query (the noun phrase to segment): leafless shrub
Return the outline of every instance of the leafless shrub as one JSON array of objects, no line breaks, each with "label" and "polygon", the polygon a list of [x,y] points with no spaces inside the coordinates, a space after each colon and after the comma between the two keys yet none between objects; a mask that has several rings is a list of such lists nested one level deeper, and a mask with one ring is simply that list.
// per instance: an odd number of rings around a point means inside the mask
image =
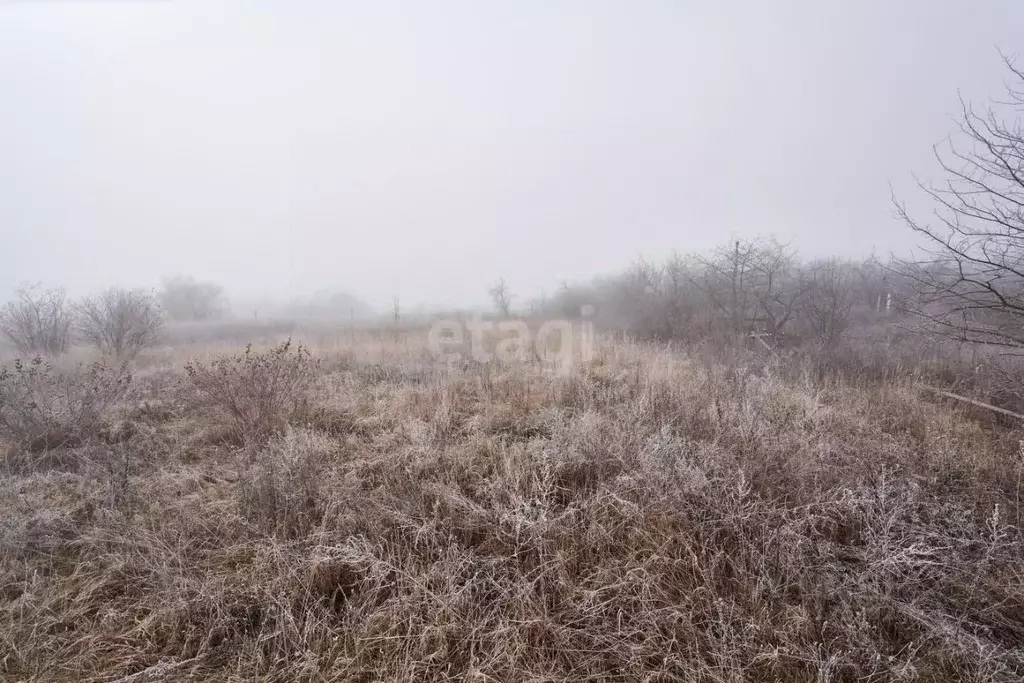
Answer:
[{"label": "leafless shrub", "polygon": [[219,319],[225,316],[229,307],[223,288],[215,283],[198,281],[190,277],[178,276],[164,281],[159,298],[162,309],[171,320],[177,321],[200,322]]},{"label": "leafless shrub", "polygon": [[818,343],[827,348],[834,347],[848,326],[851,311],[855,302],[855,293],[852,267],[835,259],[829,259],[808,264],[803,273],[805,294],[799,304],[800,312]]},{"label": "leafless shrub", "polygon": [[17,291],[17,301],[6,304],[0,311],[0,332],[23,354],[36,354],[59,355],[68,351],[73,319],[72,312],[67,304],[64,289],[43,289],[38,285],[23,287]]},{"label": "leafless shrub", "polygon": [[631,331],[647,338],[662,339],[685,339],[691,337],[700,312],[706,301],[704,294],[694,284],[696,276],[696,265],[693,260],[674,255],[660,266],[643,260],[637,261],[620,279],[613,299],[609,302],[622,316]]},{"label": "leafless shrub", "polygon": [[596,322],[604,329],[617,329],[641,339],[694,343],[712,342],[722,346],[746,345],[752,336],[760,339],[759,350],[793,348],[811,339],[819,347],[837,344],[855,313],[867,324],[888,315],[893,289],[883,268],[873,258],[861,263],[801,262],[793,249],[773,239],[739,240],[702,255],[674,255],[659,264],[640,260],[619,276],[597,281],[588,286],[566,287],[555,296],[555,307],[576,310],[589,303],[597,310]]},{"label": "leafless shrub", "polygon": [[760,331],[770,334],[781,334],[792,318],[803,293],[802,284],[796,274],[796,254],[791,248],[774,240],[737,240],[734,245],[717,249],[708,257],[699,259],[704,269],[697,281],[714,309],[725,319],[730,320],[735,331],[742,333]]},{"label": "leafless shrub", "polygon": [[78,332],[83,339],[102,351],[119,359],[131,359],[143,350],[154,346],[160,341],[164,326],[161,310],[154,296],[142,290],[127,290],[114,288],[84,300],[78,306]]},{"label": "leafless shrub", "polygon": [[112,367],[99,363],[69,371],[60,371],[44,360],[38,357],[28,362],[15,361],[13,368],[0,367],[0,434],[34,451],[75,444],[88,437],[96,434],[109,410],[127,391],[132,378],[125,366]]},{"label": "leafless shrub", "polygon": [[186,364],[185,369],[190,398],[195,407],[213,409],[246,443],[264,440],[284,426],[290,413],[304,406],[317,377],[319,364],[302,344],[293,347],[291,339],[265,352],[255,352],[249,344],[241,355],[217,357],[208,364],[194,360]]}]

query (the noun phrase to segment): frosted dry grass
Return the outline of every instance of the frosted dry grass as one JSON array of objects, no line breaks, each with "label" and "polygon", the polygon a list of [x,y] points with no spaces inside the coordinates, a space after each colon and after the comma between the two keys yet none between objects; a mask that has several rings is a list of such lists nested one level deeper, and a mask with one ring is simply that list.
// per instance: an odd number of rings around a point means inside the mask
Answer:
[{"label": "frosted dry grass", "polygon": [[[264,445],[241,447],[217,441],[184,405],[153,416],[123,406],[139,433],[123,445],[92,444],[75,451],[79,466],[0,477],[0,502],[5,512],[0,543],[0,671],[13,680],[542,681],[1016,681],[1024,674],[1024,561],[1019,534],[1020,433],[993,426],[958,407],[930,401],[906,381],[870,387],[783,380],[782,368],[726,363],[678,350],[604,341],[595,359],[562,378],[526,361],[503,365],[464,364],[423,370],[416,348],[367,361],[337,350],[326,353],[323,408]],[[160,371],[147,381],[171,381]]]}]

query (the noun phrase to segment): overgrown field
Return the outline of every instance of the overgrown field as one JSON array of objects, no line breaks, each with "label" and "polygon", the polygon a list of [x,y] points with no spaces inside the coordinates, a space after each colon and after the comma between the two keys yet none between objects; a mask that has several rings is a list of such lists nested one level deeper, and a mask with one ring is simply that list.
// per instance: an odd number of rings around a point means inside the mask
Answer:
[{"label": "overgrown field", "polygon": [[[871,381],[830,380],[768,356],[711,357],[691,351],[602,340],[593,359],[561,377],[534,363],[437,365],[416,344],[404,344],[372,358],[337,347],[309,354],[295,345],[185,363],[192,352],[141,359],[124,391],[119,368],[94,369],[53,384],[8,375],[0,406],[7,422],[0,490],[0,678],[31,681],[821,681],[1018,681],[1024,679],[1024,554],[1021,543],[1022,432],[971,407],[922,393],[910,375]],[[32,400],[50,395],[49,417]]]}]

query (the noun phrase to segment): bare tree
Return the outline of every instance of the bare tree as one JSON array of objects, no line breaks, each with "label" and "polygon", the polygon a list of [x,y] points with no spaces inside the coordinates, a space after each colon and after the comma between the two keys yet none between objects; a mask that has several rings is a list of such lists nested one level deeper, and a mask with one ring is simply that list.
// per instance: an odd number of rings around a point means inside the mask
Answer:
[{"label": "bare tree", "polygon": [[579,316],[583,306],[589,303],[595,294],[595,285],[573,285],[567,282],[562,282],[559,288],[545,305],[544,312],[551,311],[567,319],[574,319]]},{"label": "bare tree", "polygon": [[703,268],[692,280],[705,294],[711,307],[728,320],[734,332],[747,332],[760,329],[771,334],[780,334],[792,318],[804,290],[796,273],[796,255],[794,251],[773,239],[758,239],[748,241],[738,240],[732,245],[715,250],[710,256],[697,259]]},{"label": "bare tree", "polygon": [[78,327],[79,333],[84,340],[119,359],[131,359],[142,350],[156,345],[161,337],[164,323],[161,310],[154,296],[146,291],[113,288],[81,302],[78,307],[79,316]]},{"label": "bare tree", "polygon": [[165,281],[158,296],[163,310],[170,319],[182,321],[205,321],[223,317],[227,313],[228,304],[222,287],[214,283],[198,281],[191,277],[179,276]]},{"label": "bare tree", "polygon": [[729,320],[734,332],[742,332],[747,326],[747,322],[753,315],[749,284],[751,273],[752,254],[755,244],[737,239],[733,245],[717,249],[708,257],[701,257],[702,272],[694,279],[694,283],[703,291],[712,307],[723,317]]},{"label": "bare tree", "polygon": [[656,305],[657,315],[660,320],[667,338],[682,338],[689,332],[700,303],[700,298],[693,285],[692,264],[689,260],[673,253],[660,269],[653,269],[650,283],[657,298]]},{"label": "bare tree", "polygon": [[798,277],[796,252],[788,246],[771,239],[758,244],[753,252],[750,264],[752,275],[750,284],[756,304],[754,323],[762,327],[765,332],[774,335],[783,333],[787,325],[791,321],[807,290],[805,283]]},{"label": "bare tree", "polygon": [[925,241],[921,257],[902,262],[897,270],[911,286],[910,296],[902,303],[930,331],[965,342],[1024,350],[1024,132],[1019,115],[1024,108],[1024,73],[1009,57],[1003,57],[1012,81],[1007,84],[1007,100],[992,103],[981,114],[962,99],[958,139],[935,149],[935,155],[947,178],[940,186],[918,183],[936,207],[930,223],[911,216],[905,205],[894,198],[898,216]]},{"label": "bare tree", "polygon": [[22,353],[31,353],[57,355],[65,353],[69,346],[73,316],[66,300],[66,292],[62,289],[43,289],[39,284],[24,286],[16,291],[17,300],[6,304],[0,311],[0,332]]},{"label": "bare tree", "polygon": [[[662,315],[663,298],[661,283],[660,268],[639,258],[625,273],[597,289],[597,296],[605,295],[608,299],[604,308],[625,329],[649,338],[670,338],[670,327]],[[573,316],[578,315],[582,304],[588,298],[575,291],[575,296],[566,298],[566,308],[574,309]]]},{"label": "bare tree", "polygon": [[496,310],[503,317],[508,317],[510,312],[512,295],[503,276],[490,288],[489,293]]},{"label": "bare tree", "polygon": [[811,263],[806,267],[804,276],[805,292],[800,304],[800,311],[804,319],[822,345],[828,347],[834,346],[848,326],[851,312],[856,298],[856,290],[853,278],[854,274],[850,266],[833,258]]},{"label": "bare tree", "polygon": [[392,316],[394,324],[398,325],[400,321],[401,312],[400,307],[400,301],[399,297],[395,296],[392,300]]}]

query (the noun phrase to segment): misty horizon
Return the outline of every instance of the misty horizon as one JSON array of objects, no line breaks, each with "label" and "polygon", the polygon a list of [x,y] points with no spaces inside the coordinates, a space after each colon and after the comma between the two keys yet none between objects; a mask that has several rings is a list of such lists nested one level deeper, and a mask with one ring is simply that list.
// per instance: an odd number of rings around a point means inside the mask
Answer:
[{"label": "misty horizon", "polygon": [[983,105],[1004,80],[998,51],[1017,53],[1024,6],[999,1],[981,6],[915,1],[893,8],[879,1],[834,8],[792,1],[774,9],[743,3],[517,3],[501,9],[456,1],[431,5],[307,2],[288,7],[184,2],[0,2],[0,146],[0,223],[12,261],[0,273],[5,298],[21,283],[40,281],[81,295],[111,285],[154,288],[179,273],[222,285],[234,303],[264,297],[286,300],[323,291],[346,292],[382,312],[398,296],[405,307],[486,307],[488,286],[503,276],[519,301],[628,267],[636,258],[705,251],[736,237],[774,236],[808,256],[858,256],[907,251],[917,240],[891,210],[890,186],[914,207],[920,201],[912,176],[936,178],[931,148],[952,133],[959,95]]}]

